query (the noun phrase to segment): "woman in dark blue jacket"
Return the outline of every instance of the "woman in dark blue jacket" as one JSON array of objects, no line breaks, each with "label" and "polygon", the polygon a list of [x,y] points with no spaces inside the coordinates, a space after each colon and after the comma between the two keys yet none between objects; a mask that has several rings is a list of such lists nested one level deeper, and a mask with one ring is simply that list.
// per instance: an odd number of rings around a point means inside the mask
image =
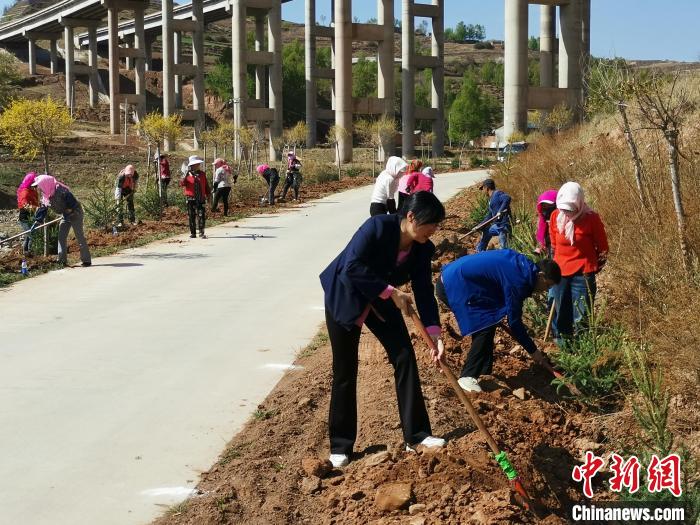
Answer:
[{"label": "woman in dark blue jacket", "polygon": [[[411,296],[395,288],[410,281],[419,315],[433,337],[437,339],[440,332],[439,316],[431,276],[431,261],[435,248],[430,239],[445,216],[444,207],[433,193],[420,192],[409,197],[404,208],[395,215],[377,215],[367,220],[354,235],[348,245],[320,275],[325,297],[326,321],[333,354],[333,378],[329,422],[331,453],[330,460],[336,468],[346,465],[352,453],[357,431],[356,385],[358,368],[358,348],[362,324],[366,325],[385,348],[394,370],[400,417],[407,449],[420,445],[431,447],[444,445],[444,440],[431,436],[430,423],[422,395],[414,351],[402,314],[409,313],[413,300]],[[433,361],[437,361],[440,355],[432,354]]]}]

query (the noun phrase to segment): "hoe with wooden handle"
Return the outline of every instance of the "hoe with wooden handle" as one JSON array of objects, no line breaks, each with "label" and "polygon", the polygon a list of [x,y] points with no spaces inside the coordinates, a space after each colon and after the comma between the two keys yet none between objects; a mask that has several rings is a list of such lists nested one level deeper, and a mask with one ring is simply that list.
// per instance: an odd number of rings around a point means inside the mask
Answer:
[{"label": "hoe with wooden handle", "polygon": [[[444,374],[458,397],[465,407],[472,420],[484,437],[498,464],[504,472],[509,480],[513,489],[519,498],[522,505],[528,510],[535,512],[533,508],[533,502],[524,487],[515,469],[510,463],[505,452],[499,450],[498,445],[488,430],[472,404],[469,400],[460,386],[455,376],[447,364],[440,360],[439,364]],[[437,347],[427,332],[422,322],[413,308],[410,308],[410,315],[416,328],[429,348],[437,353]]]}]

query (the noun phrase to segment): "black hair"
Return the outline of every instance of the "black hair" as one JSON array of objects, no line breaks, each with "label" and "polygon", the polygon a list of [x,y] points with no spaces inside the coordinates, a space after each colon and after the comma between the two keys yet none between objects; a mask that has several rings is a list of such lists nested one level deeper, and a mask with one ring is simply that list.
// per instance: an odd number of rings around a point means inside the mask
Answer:
[{"label": "black hair", "polygon": [[444,206],[438,198],[432,192],[424,191],[420,191],[410,195],[404,202],[398,213],[401,218],[406,218],[409,212],[413,212],[417,224],[419,225],[440,223],[445,219],[446,213]]},{"label": "black hair", "polygon": [[539,269],[547,280],[551,281],[555,284],[559,284],[561,280],[561,270],[559,266],[556,262],[551,259],[544,259],[536,263]]}]

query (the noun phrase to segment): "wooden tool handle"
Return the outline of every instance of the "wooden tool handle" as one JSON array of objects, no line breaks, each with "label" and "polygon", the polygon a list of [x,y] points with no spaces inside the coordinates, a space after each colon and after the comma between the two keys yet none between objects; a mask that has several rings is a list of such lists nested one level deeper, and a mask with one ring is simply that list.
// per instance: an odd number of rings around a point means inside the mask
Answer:
[{"label": "wooden tool handle", "polygon": [[[500,451],[498,446],[475,409],[460,386],[455,376],[447,364],[441,359],[439,362],[440,367],[451,385],[457,396],[463,404],[472,420],[479,430],[484,436],[489,447],[494,454],[498,454]],[[415,311],[411,308],[411,317],[414,324],[425,342],[432,350],[437,351],[437,347],[427,332],[424,325]]]}]

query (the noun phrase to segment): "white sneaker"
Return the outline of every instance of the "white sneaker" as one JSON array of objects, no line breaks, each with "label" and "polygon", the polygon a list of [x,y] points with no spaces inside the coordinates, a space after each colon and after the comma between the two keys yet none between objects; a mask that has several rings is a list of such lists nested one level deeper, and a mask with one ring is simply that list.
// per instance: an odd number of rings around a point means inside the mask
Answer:
[{"label": "white sneaker", "polygon": [[482,392],[482,390],[478,383],[477,379],[472,377],[461,377],[458,379],[458,383],[463,390],[469,392]]},{"label": "white sneaker", "polygon": [[406,445],[406,451],[411,451],[415,452],[417,446],[422,446],[428,448],[439,448],[443,447],[446,443],[445,439],[429,436],[420,442],[414,445]]},{"label": "white sneaker", "polygon": [[349,464],[349,459],[348,455],[344,454],[330,454],[329,460],[334,468],[340,468],[345,466]]}]

